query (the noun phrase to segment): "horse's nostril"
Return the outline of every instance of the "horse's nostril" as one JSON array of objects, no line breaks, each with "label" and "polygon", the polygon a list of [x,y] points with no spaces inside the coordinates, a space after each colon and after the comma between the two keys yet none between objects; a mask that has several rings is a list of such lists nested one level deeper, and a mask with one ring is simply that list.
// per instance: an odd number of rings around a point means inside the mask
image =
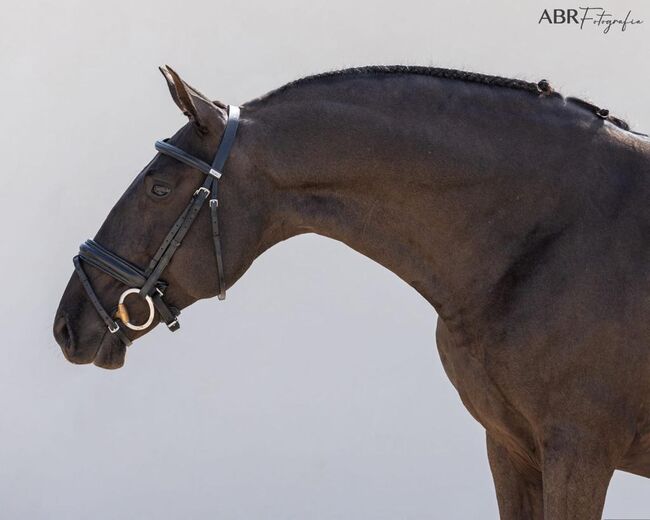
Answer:
[{"label": "horse's nostril", "polygon": [[68,352],[72,351],[74,346],[73,337],[70,330],[66,317],[63,315],[57,318],[54,325],[54,336],[57,342],[63,350]]}]

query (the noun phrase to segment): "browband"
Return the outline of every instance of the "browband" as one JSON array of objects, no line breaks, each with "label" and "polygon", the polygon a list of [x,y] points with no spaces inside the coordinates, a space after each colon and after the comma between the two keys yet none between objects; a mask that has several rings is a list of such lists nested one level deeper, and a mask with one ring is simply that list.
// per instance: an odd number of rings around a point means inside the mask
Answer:
[{"label": "browband", "polygon": [[155,141],[155,149],[163,154],[168,155],[189,166],[198,169],[205,174],[213,176],[218,179],[222,176],[221,172],[213,168],[207,163],[191,155],[179,148],[164,141]]}]

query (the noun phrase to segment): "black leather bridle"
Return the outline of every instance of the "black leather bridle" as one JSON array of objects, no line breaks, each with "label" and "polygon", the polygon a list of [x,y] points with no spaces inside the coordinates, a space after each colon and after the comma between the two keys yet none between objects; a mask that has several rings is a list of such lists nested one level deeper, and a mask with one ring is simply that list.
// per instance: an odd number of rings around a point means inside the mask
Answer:
[{"label": "black leather bridle", "polygon": [[[116,334],[125,345],[130,345],[131,341],[125,333],[124,326],[133,330],[144,330],[152,325],[156,309],[160,318],[173,333],[180,327],[178,320],[179,310],[168,305],[163,298],[167,284],[160,277],[172,258],[205,202],[209,199],[210,215],[219,286],[218,299],[224,300],[226,289],[218,217],[218,182],[235,140],[239,121],[239,106],[229,106],[227,123],[219,146],[211,165],[164,141],[156,141],[155,146],[157,151],[199,170],[206,175],[204,182],[194,193],[189,203],[168,232],[146,269],[141,269],[92,240],[88,240],[80,246],[79,254],[73,258],[75,270],[90,301],[112,334]],[[83,268],[82,261],[104,272],[128,287],[121,295],[114,318],[102,305]],[[124,298],[131,294],[137,294],[145,300],[149,307],[149,316],[146,322],[140,325],[133,325],[130,321]]]}]

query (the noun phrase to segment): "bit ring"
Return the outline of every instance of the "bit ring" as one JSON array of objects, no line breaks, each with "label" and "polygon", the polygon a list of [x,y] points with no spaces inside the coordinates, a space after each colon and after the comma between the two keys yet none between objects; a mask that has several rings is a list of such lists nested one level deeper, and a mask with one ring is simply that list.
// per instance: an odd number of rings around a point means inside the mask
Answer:
[{"label": "bit ring", "polygon": [[144,298],[148,305],[149,309],[149,316],[145,323],[137,325],[131,323],[128,311],[125,302],[126,297],[131,294],[138,294],[140,291],[136,288],[131,288],[124,291],[120,297],[118,303],[118,309],[115,316],[120,319],[125,326],[132,330],[139,331],[147,329],[153,322],[155,312],[153,302],[151,297],[147,294]]}]

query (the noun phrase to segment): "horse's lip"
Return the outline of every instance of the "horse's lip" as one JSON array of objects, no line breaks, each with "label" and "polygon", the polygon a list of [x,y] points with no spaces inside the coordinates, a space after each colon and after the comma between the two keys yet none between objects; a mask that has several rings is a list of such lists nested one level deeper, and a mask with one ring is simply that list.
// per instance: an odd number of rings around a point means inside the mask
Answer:
[{"label": "horse's lip", "polygon": [[116,369],[121,367],[124,365],[126,352],[126,346],[117,338],[106,330],[100,341],[99,347],[93,361],[93,364],[101,368],[108,369]]}]

